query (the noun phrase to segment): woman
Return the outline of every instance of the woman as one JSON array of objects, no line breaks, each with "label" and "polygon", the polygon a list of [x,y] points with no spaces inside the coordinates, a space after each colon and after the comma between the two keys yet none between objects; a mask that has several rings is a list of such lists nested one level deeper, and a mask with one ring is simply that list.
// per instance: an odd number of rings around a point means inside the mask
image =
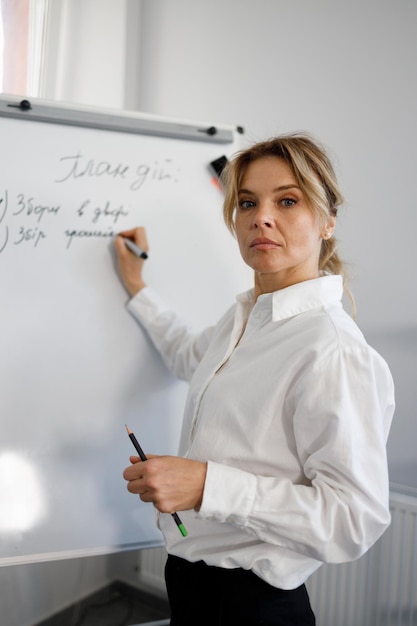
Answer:
[{"label": "woman", "polygon": [[[192,337],[181,322],[164,306],[142,279],[143,260],[133,257],[118,236],[116,243],[121,278],[132,297],[128,309],[141,322],[173,374],[190,382],[182,429],[189,446],[180,457],[153,456],[141,464],[136,456],[124,473],[129,491],[156,505],[169,556],[166,568],[167,589],[172,611],[171,625],[222,624],[314,625],[315,621],[303,583],[324,562],[343,562],[358,558],[379,538],[389,524],[387,463],[385,447],[394,407],[393,383],[386,363],[367,343],[351,317],[342,309],[343,266],[336,252],[334,234],[337,209],[342,200],[331,164],[323,148],[307,135],[293,134],[263,142],[238,154],[226,170],[224,214],[226,223],[235,234],[243,260],[254,270],[254,289],[237,297],[236,305],[212,328]],[[148,250],[145,231],[139,228],[122,234]],[[178,510],[189,535],[183,539],[169,514]]]}]

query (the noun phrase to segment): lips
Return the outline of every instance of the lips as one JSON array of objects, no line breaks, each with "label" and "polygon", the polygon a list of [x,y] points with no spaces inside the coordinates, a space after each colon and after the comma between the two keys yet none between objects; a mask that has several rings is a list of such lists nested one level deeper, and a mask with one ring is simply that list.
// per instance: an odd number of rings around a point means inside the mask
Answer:
[{"label": "lips", "polygon": [[279,245],[279,244],[267,238],[257,238],[253,240],[250,244],[250,248],[255,248],[259,250],[267,250],[274,249],[280,246]]}]

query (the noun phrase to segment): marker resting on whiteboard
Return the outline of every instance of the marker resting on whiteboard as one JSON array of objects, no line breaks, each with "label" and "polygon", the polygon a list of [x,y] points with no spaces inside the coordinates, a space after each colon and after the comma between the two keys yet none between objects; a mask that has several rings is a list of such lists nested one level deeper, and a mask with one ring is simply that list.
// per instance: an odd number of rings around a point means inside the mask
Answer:
[{"label": "marker resting on whiteboard", "polygon": [[215,176],[212,180],[213,184],[218,187],[223,192],[223,188],[221,180],[222,173],[228,162],[228,158],[224,155],[210,162],[210,167],[215,172]]},{"label": "marker resting on whiteboard", "polygon": [[218,178],[220,179],[223,171],[226,166],[228,162],[227,156],[222,156],[210,162],[210,165],[213,170]]},{"label": "marker resting on whiteboard", "polygon": [[148,258],[148,254],[138,246],[129,239],[125,237],[123,237],[126,247],[137,256],[143,259],[147,259]]},{"label": "marker resting on whiteboard", "polygon": [[[147,458],[135,436],[133,432],[129,429],[127,425],[125,425],[128,435],[132,442],[142,461],[146,461]],[[185,538],[188,534],[188,533],[177,513],[173,513],[171,514],[181,533]]]}]

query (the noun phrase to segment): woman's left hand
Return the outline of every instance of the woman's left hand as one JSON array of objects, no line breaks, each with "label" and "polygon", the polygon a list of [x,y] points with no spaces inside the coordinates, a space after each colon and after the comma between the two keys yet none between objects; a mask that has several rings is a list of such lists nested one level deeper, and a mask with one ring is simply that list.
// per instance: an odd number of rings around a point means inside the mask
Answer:
[{"label": "woman's left hand", "polygon": [[152,502],[161,513],[173,513],[177,511],[192,509],[198,510],[202,501],[207,468],[206,463],[175,456],[166,456],[148,455],[146,461],[141,461],[139,457],[134,456],[130,457],[131,465],[124,470],[123,477],[128,483],[127,487],[129,492],[139,495],[143,502]]}]

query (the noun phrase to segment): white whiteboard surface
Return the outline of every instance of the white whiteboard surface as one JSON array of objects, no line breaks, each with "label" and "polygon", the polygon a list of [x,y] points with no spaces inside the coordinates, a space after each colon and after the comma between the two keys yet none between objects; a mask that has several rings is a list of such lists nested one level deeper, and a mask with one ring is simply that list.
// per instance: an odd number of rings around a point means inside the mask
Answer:
[{"label": "white whiteboard surface", "polygon": [[124,307],[128,298],[116,274],[112,232],[145,224],[151,244],[145,279],[197,329],[213,324],[233,301],[236,293],[250,286],[250,277],[241,260],[235,242],[222,222],[220,189],[214,185],[208,163],[222,155],[231,156],[239,147],[235,131],[228,142],[180,139],[33,120],[0,116],[1,155],[0,198],[0,329],[1,424],[0,447],[0,565],[83,556],[161,544],[161,535],[155,525],[154,508],[128,493],[122,472],[134,450],[124,428],[127,422],[147,453],[176,454],[186,386],[171,378],[143,332]]}]

